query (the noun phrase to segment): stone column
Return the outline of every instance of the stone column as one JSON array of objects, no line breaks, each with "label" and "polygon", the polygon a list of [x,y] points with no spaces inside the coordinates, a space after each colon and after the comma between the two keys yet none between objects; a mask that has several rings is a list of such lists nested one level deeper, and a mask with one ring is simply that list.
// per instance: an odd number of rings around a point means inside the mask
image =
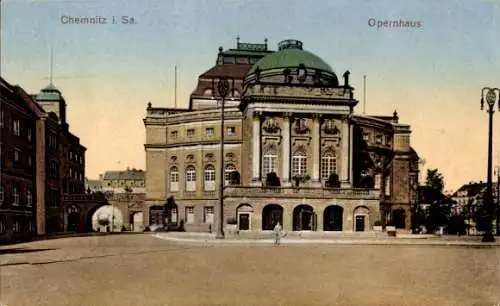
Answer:
[{"label": "stone column", "polygon": [[45,226],[46,217],[45,210],[45,189],[46,175],[45,146],[45,128],[46,118],[42,117],[36,121],[36,190],[36,232],[38,235],[42,235],[46,233]]},{"label": "stone column", "polygon": [[291,114],[285,113],[283,116],[282,142],[282,170],[281,179],[283,187],[291,187],[290,178],[290,118]]},{"label": "stone column", "polygon": [[252,126],[252,185],[260,185],[260,179],[261,152],[260,146],[261,140],[260,132],[261,126],[261,119],[259,113],[254,113],[253,117]]},{"label": "stone column", "polygon": [[321,187],[320,176],[320,120],[319,115],[313,115],[313,122],[312,145],[312,161],[313,165],[312,170],[313,168],[312,179],[312,187]]},{"label": "stone column", "polygon": [[350,167],[350,152],[349,148],[350,144],[350,135],[349,124],[346,117],[344,118],[341,125],[341,154],[340,173],[339,177],[341,182],[341,187],[346,188],[351,187],[349,183],[350,175],[351,175],[349,167]]}]

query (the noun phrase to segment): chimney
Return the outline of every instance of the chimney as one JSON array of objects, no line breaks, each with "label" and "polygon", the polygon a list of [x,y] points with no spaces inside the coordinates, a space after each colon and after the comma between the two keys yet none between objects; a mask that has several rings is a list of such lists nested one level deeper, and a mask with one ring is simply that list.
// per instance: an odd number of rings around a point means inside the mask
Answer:
[{"label": "chimney", "polygon": [[102,181],[103,179],[103,174],[99,174],[99,180]]}]

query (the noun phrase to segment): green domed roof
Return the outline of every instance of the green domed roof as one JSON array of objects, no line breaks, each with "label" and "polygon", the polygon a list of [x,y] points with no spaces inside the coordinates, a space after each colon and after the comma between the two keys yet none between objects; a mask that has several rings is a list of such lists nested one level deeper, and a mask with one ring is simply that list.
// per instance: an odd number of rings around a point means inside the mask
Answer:
[{"label": "green domed roof", "polygon": [[62,99],[61,92],[51,83],[39,91],[41,92],[36,95],[36,100],[41,101],[58,101]]},{"label": "green domed roof", "polygon": [[333,73],[332,69],[324,60],[312,53],[304,50],[302,50],[302,43],[298,41],[285,41],[280,43],[279,51],[268,55],[264,57],[254,64],[247,74],[251,74],[258,68],[262,71],[283,68],[295,68],[302,64],[307,68],[317,69],[327,71]]}]

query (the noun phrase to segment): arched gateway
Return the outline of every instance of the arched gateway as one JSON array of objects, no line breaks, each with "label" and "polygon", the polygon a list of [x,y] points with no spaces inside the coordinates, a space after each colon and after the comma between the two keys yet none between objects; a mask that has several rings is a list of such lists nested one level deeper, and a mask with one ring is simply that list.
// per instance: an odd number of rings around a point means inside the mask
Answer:
[{"label": "arched gateway", "polygon": [[283,224],[283,209],[280,205],[274,204],[268,204],[270,205],[266,205],[263,209],[262,218],[262,230],[273,230],[273,229],[277,222],[280,222],[280,224]]},{"label": "arched gateway", "polygon": [[343,227],[343,207],[336,205],[332,205],[327,207],[326,207],[324,212],[323,229],[325,231],[342,231]]},{"label": "arched gateway", "polygon": [[300,205],[294,208],[293,215],[293,231],[308,231],[315,230],[316,224],[316,216],[313,207],[306,205]]}]

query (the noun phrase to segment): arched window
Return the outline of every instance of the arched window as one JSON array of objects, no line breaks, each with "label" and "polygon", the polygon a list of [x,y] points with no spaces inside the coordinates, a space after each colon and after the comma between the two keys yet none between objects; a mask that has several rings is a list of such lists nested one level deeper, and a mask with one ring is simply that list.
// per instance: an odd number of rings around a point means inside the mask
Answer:
[{"label": "arched window", "polygon": [[262,172],[264,177],[269,173],[273,172],[277,173],[277,163],[278,157],[275,151],[269,151],[264,154],[262,158]]},{"label": "arched window", "polygon": [[186,191],[195,191],[196,189],[196,170],[194,166],[188,166],[186,169],[185,175],[185,179],[186,185],[185,184]]},{"label": "arched window", "polygon": [[292,157],[292,177],[301,176],[305,176],[307,172],[307,157],[305,153],[301,151],[297,151]]},{"label": "arched window", "polygon": [[26,198],[26,202],[28,207],[32,207],[33,197],[31,189],[28,189],[27,191]]},{"label": "arched window", "polygon": [[179,190],[178,181],[179,183],[179,172],[177,167],[174,166],[170,168],[170,175],[169,173],[170,179],[170,191],[175,192]]},{"label": "arched window", "polygon": [[227,164],[225,168],[225,173],[224,177],[225,181],[225,185],[229,185],[231,180],[231,175],[233,171],[236,171],[236,167],[232,164]]},{"label": "arched window", "polygon": [[16,205],[15,206],[19,205],[20,198],[20,194],[19,190],[17,186],[13,186],[12,189],[12,205]]},{"label": "arched window", "polygon": [[215,190],[215,179],[216,177],[215,168],[214,166],[210,164],[205,167],[204,174],[204,187],[206,191],[211,191]]},{"label": "arched window", "polygon": [[334,153],[329,152],[322,156],[321,161],[321,179],[324,181],[328,180],[329,176],[332,174],[336,174],[337,170],[337,164],[336,157]]}]

